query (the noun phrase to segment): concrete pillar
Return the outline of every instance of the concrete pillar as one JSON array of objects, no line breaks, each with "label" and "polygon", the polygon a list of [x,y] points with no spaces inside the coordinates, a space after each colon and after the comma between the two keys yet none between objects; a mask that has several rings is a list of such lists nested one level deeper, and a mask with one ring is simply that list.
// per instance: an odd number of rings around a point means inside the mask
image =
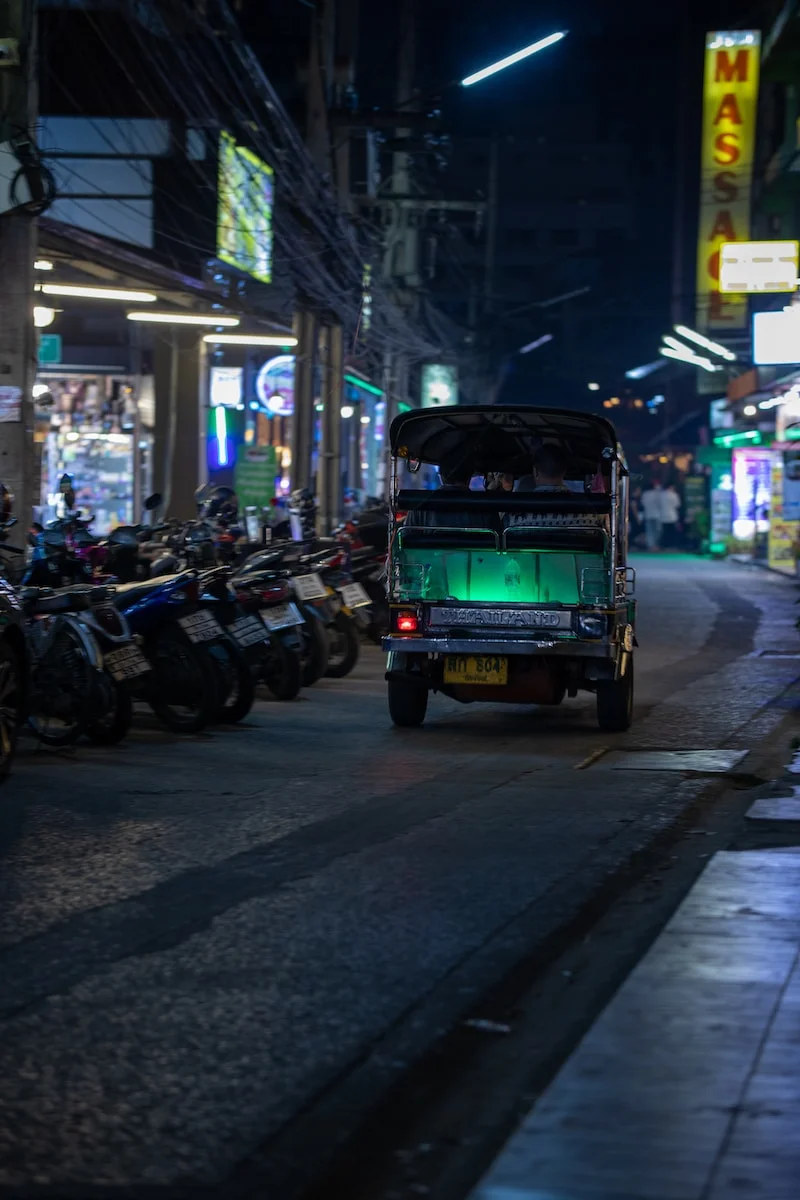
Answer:
[{"label": "concrete pillar", "polygon": [[341,521],[342,507],[342,492],[341,417],[343,374],[343,334],[341,325],[325,325],[320,332],[320,360],[322,375],[322,400],[324,407],[322,415],[322,430],[317,488],[318,506],[318,531],[324,537]]},{"label": "concrete pillar", "polygon": [[300,311],[295,314],[294,331],[298,341],[295,354],[294,409],[292,421],[292,461],[290,475],[293,489],[311,487],[311,462],[315,416],[314,401],[314,374],[316,363],[317,335],[317,321],[312,313]]},{"label": "concrete pillar", "polygon": [[155,405],[154,485],[164,495],[166,515],[188,520],[196,514],[194,492],[207,478],[207,377],[205,345],[198,327],[175,326],[155,333],[154,371]]}]

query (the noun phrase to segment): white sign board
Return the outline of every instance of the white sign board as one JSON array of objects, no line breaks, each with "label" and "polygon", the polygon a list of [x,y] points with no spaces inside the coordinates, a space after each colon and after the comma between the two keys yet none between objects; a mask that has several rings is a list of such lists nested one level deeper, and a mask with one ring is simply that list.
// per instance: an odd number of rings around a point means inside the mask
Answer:
[{"label": "white sign board", "polygon": [[793,306],[782,311],[754,313],[753,318],[753,363],[758,366],[794,364],[800,363],[800,306]]},{"label": "white sign board", "polygon": [[238,367],[212,366],[210,372],[210,407],[237,407],[242,401],[243,368]]},{"label": "white sign board", "polygon": [[720,271],[719,292],[739,294],[796,292],[797,288],[799,242],[785,241],[734,242],[723,243],[720,249]]}]

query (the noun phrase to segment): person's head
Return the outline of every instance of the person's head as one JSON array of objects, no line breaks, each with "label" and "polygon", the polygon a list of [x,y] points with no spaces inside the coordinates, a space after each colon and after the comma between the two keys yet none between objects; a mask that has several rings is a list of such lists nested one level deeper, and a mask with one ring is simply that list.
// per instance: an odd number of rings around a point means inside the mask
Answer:
[{"label": "person's head", "polygon": [[473,474],[471,464],[460,455],[441,464],[439,473],[443,484],[450,487],[456,486],[469,488],[470,482]]},{"label": "person's head", "polygon": [[566,453],[559,445],[552,443],[545,443],[537,449],[532,459],[533,472],[538,486],[563,486],[568,464],[568,459]]}]

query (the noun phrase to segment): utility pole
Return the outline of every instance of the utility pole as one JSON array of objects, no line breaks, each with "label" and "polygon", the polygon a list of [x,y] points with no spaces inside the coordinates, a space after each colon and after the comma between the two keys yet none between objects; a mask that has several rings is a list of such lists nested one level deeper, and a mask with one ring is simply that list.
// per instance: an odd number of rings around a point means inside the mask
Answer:
[{"label": "utility pole", "polygon": [[[36,217],[23,207],[0,214],[0,480],[14,493],[17,516],[26,523],[31,519],[33,503],[38,503],[40,482],[35,477],[32,386],[37,352],[33,316],[33,264],[37,245]],[[0,145],[33,137],[36,117],[36,98],[34,64],[35,38],[35,0],[0,0]],[[26,184],[22,181],[19,191],[24,193]]]},{"label": "utility pole", "polygon": [[[419,285],[418,233],[411,189],[410,155],[404,150],[393,152],[392,163],[392,221],[387,242],[384,273],[388,281],[397,277],[405,293],[404,298],[407,311],[413,312],[416,296],[413,290]],[[401,0],[399,11],[399,30],[397,92],[398,106],[407,105],[409,97],[413,95],[416,57],[416,20],[417,0]],[[396,137],[400,140],[411,137],[411,128],[396,128]]]}]

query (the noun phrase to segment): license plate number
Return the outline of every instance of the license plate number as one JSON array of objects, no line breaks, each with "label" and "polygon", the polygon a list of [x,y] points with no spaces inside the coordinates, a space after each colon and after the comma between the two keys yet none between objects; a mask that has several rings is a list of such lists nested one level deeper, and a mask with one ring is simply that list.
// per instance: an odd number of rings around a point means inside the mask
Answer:
[{"label": "license plate number", "polygon": [[352,583],[343,586],[338,589],[344,603],[348,607],[353,609],[370,604],[370,600],[368,595],[360,583]]},{"label": "license plate number", "polygon": [[326,587],[317,573],[295,577],[294,583],[297,594],[301,600],[307,601],[320,598],[325,598],[328,593]]},{"label": "license plate number", "polygon": [[449,656],[445,659],[444,672],[444,682],[452,684],[487,685],[504,686],[508,679],[508,661],[506,657],[491,656]]},{"label": "license plate number", "polygon": [[223,629],[213,614],[202,611],[179,618],[179,624],[193,643],[200,643],[223,637]]},{"label": "license plate number", "polygon": [[304,619],[294,603],[287,603],[260,611],[263,620],[269,630],[274,630],[304,624]]},{"label": "license plate number", "polygon": [[120,682],[137,677],[150,671],[151,669],[149,662],[136,645],[130,644],[104,654],[104,665],[106,669],[116,681]]},{"label": "license plate number", "polygon": [[261,619],[255,615],[246,615],[239,618],[231,625],[229,630],[233,635],[238,644],[245,648],[267,641],[267,631]]}]

